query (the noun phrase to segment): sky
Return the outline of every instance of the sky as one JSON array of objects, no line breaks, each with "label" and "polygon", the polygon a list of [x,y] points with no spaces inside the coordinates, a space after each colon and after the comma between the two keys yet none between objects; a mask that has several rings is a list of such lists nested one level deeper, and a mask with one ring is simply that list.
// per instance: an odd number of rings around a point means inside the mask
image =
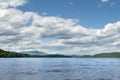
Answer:
[{"label": "sky", "polygon": [[15,51],[19,52],[35,50],[48,53],[49,54],[65,54],[92,55],[97,53],[108,52],[118,52],[120,51],[119,46],[120,48],[120,10],[120,0],[0,0],[0,48],[6,50],[11,51]]},{"label": "sky", "polygon": [[110,23],[118,21],[120,18],[119,13],[120,15],[120,10],[119,12],[120,6],[120,0],[28,0],[28,3],[25,5],[19,8],[20,9],[24,11],[31,11],[39,13],[40,15],[47,16],[56,16],[67,19],[77,19],[79,20],[79,24],[88,28],[104,28],[104,24],[105,26],[106,24],[112,22]]}]

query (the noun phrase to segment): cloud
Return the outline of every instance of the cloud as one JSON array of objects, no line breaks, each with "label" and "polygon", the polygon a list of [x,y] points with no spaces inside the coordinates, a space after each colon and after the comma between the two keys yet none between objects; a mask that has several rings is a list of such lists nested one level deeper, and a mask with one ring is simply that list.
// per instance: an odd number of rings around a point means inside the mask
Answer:
[{"label": "cloud", "polygon": [[0,8],[6,8],[11,7],[15,7],[23,5],[26,3],[26,0],[0,0]]},{"label": "cloud", "polygon": [[[115,22],[117,23],[110,23],[106,25],[104,29],[81,29],[81,31],[84,31],[82,32],[89,34],[86,36],[79,37],[79,35],[75,37],[73,37],[69,39],[61,39],[54,41],[53,41],[45,46],[49,47],[48,46],[52,49],[56,49],[57,48],[65,52],[70,54],[71,53],[82,53],[86,54],[84,53],[88,54],[95,53],[106,52],[119,51],[118,47],[120,44],[119,37],[120,39],[120,22]],[[77,33],[80,34],[81,34],[81,32]]]},{"label": "cloud", "polygon": [[106,3],[104,2],[109,2],[109,0],[101,0],[101,2]]},{"label": "cloud", "polygon": [[46,15],[48,14],[45,12],[41,14]]},{"label": "cloud", "polygon": [[[0,6],[5,8],[0,8],[0,46],[2,49],[14,51],[34,50],[37,50],[49,53],[74,54],[90,54],[103,52],[107,52],[120,51],[119,49],[120,43],[120,21],[113,23],[109,23],[102,29],[93,29],[85,28],[85,27],[78,24],[78,20],[74,19],[65,19],[60,17],[50,16],[42,16],[34,12],[24,12],[14,7],[16,7],[22,5],[27,1],[23,0],[17,0],[16,4],[9,7],[11,5],[5,6],[5,4],[8,2],[13,2],[16,0],[7,0],[5,1],[1,0],[2,4],[3,2],[4,4],[3,6],[0,2]],[[28,25],[29,23],[29,27]]]}]

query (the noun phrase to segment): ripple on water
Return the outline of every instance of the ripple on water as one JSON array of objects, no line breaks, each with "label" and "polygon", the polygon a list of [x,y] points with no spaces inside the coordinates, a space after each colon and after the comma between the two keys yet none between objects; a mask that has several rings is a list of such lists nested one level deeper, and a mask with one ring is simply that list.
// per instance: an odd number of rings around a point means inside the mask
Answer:
[{"label": "ripple on water", "polygon": [[62,70],[54,69],[52,70],[48,70],[45,72],[62,72]]},{"label": "ripple on water", "polygon": [[103,79],[97,79],[100,80],[113,80],[111,79],[107,79],[101,78]]},{"label": "ripple on water", "polygon": [[81,79],[63,79],[66,80],[83,80]]},{"label": "ripple on water", "polygon": [[38,73],[36,72],[29,71],[27,72],[18,72],[15,74],[22,75],[34,75]]}]

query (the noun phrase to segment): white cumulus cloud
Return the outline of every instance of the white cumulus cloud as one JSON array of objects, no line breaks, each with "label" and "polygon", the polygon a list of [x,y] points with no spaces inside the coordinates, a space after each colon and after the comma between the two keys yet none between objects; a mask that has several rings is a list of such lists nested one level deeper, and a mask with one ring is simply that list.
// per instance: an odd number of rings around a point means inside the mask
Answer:
[{"label": "white cumulus cloud", "polygon": [[20,6],[25,4],[26,0],[0,0],[0,8],[15,7]]},{"label": "white cumulus cloud", "polygon": [[[90,54],[103,52],[107,52],[120,51],[119,49],[120,45],[120,21],[113,23],[109,23],[102,29],[93,29],[85,28],[85,27],[78,24],[78,20],[74,19],[65,19],[60,17],[50,16],[42,16],[34,12],[24,12],[16,8],[13,8],[22,5],[27,1],[23,0],[5,0],[7,1],[0,0],[0,7],[2,7],[4,8],[0,8],[0,47],[3,49],[13,51],[35,50],[37,50],[49,53],[77,54]],[[29,27],[28,25],[29,23]]]},{"label": "white cumulus cloud", "polygon": [[101,0],[101,2],[109,2],[109,0]]}]

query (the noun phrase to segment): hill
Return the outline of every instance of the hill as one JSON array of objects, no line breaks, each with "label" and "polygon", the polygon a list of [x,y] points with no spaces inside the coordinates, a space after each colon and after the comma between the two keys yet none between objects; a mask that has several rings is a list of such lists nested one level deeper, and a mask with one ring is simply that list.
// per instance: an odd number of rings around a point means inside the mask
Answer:
[{"label": "hill", "polygon": [[120,52],[114,52],[110,53],[102,53],[91,56],[92,55],[85,55],[81,57],[90,58],[120,58]]},{"label": "hill", "polygon": [[30,55],[26,54],[19,53],[13,52],[5,51],[1,49],[0,50],[0,57],[4,57],[2,58],[7,57],[7,58],[12,57],[30,57]]}]

